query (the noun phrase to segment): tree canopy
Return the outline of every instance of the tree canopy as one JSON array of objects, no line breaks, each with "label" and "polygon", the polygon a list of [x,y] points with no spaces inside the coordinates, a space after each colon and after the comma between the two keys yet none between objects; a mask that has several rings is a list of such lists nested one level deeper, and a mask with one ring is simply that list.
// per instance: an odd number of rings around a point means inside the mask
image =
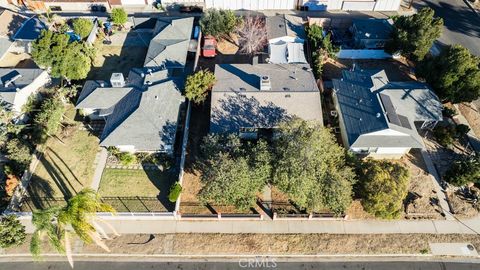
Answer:
[{"label": "tree canopy", "polygon": [[31,155],[30,148],[24,143],[15,137],[14,139],[8,140],[6,146],[8,157],[12,162],[15,173],[19,175],[27,168],[30,163],[31,159]]},{"label": "tree canopy", "polygon": [[[109,238],[103,230],[97,230],[99,224],[95,221],[100,221],[96,216],[96,212],[109,212],[113,213],[116,211],[109,205],[101,202],[99,195],[92,189],[88,188],[82,190],[69,200],[65,206],[61,207],[56,206],[42,210],[34,211],[32,217],[32,222],[35,227],[30,244],[30,250],[33,256],[39,257],[41,253],[41,244],[46,235],[48,243],[54,247],[56,251],[62,254],[66,254],[69,262],[73,268],[71,246],[71,232],[66,228],[71,227],[76,235],[87,244],[94,243],[108,251],[108,247],[103,243],[102,238]],[[104,222],[102,222],[111,229],[114,228]]]},{"label": "tree canopy", "polygon": [[207,70],[201,70],[187,77],[185,88],[185,94],[187,98],[191,100],[195,103],[201,103],[205,101],[208,95],[208,90],[210,90],[213,86],[216,80],[215,75],[211,72]]},{"label": "tree canopy", "polygon": [[126,23],[128,19],[128,15],[127,14],[123,8],[113,8],[111,11],[111,13],[110,18],[113,23],[117,25],[122,25]]},{"label": "tree canopy", "polygon": [[427,58],[419,64],[417,71],[418,75],[426,80],[440,97],[454,103],[466,102],[470,102],[480,97],[480,58],[471,54],[467,49],[459,45],[454,45],[446,48],[436,57]]},{"label": "tree canopy", "polygon": [[16,217],[15,215],[7,215],[0,218],[0,248],[7,248],[20,245],[24,242],[26,237],[25,228]]},{"label": "tree canopy", "polygon": [[225,10],[209,9],[204,12],[202,17],[199,22],[203,33],[203,35],[209,35],[213,36],[217,38],[224,36],[228,36],[230,33],[234,32],[236,27],[241,24],[242,21],[241,18],[237,17],[232,10]]},{"label": "tree canopy", "polygon": [[470,158],[463,160],[459,161],[455,161],[446,173],[444,177],[445,181],[456,186],[464,186],[470,183],[480,183],[480,158],[476,157],[474,158]]},{"label": "tree canopy", "polygon": [[93,23],[92,20],[84,18],[75,18],[72,23],[74,32],[79,35],[82,39],[86,38],[90,33],[91,32],[93,27]]},{"label": "tree canopy", "polygon": [[427,7],[422,9],[417,13],[410,16],[402,16],[394,17],[394,29],[392,35],[392,40],[386,44],[386,51],[390,53],[400,53],[405,56],[414,60],[422,60],[429,51],[436,39],[440,37],[443,25],[443,19],[439,18],[434,18],[434,13],[433,9]]},{"label": "tree canopy", "polygon": [[69,42],[69,36],[66,34],[61,34],[46,30],[42,30],[40,37],[32,43],[32,57],[38,66],[51,69],[50,73],[52,77],[59,78],[66,78],[70,80],[77,80],[86,78],[91,67],[92,60],[95,54],[94,49],[81,42]]},{"label": "tree canopy", "polygon": [[213,203],[223,205],[233,205],[239,209],[247,209],[255,204],[258,192],[260,192],[267,182],[271,174],[271,168],[269,148],[266,142],[261,140],[256,143],[242,143],[237,136],[208,135],[205,139],[202,145],[202,155],[203,155],[201,168],[202,174],[201,180],[204,185],[199,194],[201,200],[206,203]]},{"label": "tree canopy", "polygon": [[355,175],[352,169],[346,165],[346,154],[344,149],[336,143],[335,139],[331,132],[319,123],[308,122],[298,119],[294,119],[280,125],[277,138],[274,142],[275,162],[273,173],[273,184],[289,196],[292,201],[308,211],[315,211],[330,210],[337,214],[343,213],[351,203],[352,197],[352,186],[355,181]]},{"label": "tree canopy", "polygon": [[388,161],[384,161],[366,160],[361,166],[359,178],[360,191],[362,198],[362,205],[367,212],[384,219],[392,219],[400,217],[403,207],[403,200],[407,197],[409,182],[409,171],[404,167],[397,163],[392,163]]}]

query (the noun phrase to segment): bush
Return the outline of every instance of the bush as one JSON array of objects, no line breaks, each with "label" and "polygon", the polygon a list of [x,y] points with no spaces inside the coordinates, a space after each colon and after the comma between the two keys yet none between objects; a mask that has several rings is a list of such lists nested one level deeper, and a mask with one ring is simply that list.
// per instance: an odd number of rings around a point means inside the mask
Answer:
[{"label": "bush", "polygon": [[123,8],[113,8],[111,12],[110,18],[113,23],[117,25],[122,25],[126,23],[128,19],[128,15],[127,14]]},{"label": "bush", "polygon": [[200,25],[204,36],[205,35],[210,35],[216,37],[227,36],[234,31],[236,27],[242,23],[242,19],[237,17],[232,10],[226,10],[208,9],[203,15],[200,21]]},{"label": "bush", "polygon": [[442,111],[443,116],[448,117],[452,117],[456,115],[457,115],[457,111],[453,108],[448,107],[444,107]]},{"label": "bush", "polygon": [[212,72],[205,70],[201,70],[193,74],[188,76],[185,87],[185,94],[187,98],[198,104],[204,102],[208,95],[208,91],[214,84],[216,80],[215,76]]},{"label": "bush", "polygon": [[306,34],[311,46],[312,46],[312,50],[318,49],[320,45],[322,40],[323,40],[323,28],[317,25],[313,25],[306,27]]},{"label": "bush", "polygon": [[438,143],[444,147],[448,147],[452,145],[454,141],[455,129],[451,126],[436,126],[433,131],[433,135],[435,139]]},{"label": "bush", "polygon": [[321,77],[323,71],[324,59],[324,54],[323,49],[319,49],[318,51],[313,52],[312,56],[313,58],[314,63],[313,66],[313,72],[315,76],[317,79]]},{"label": "bush", "polygon": [[176,202],[182,190],[182,187],[179,182],[176,182],[171,186],[170,191],[168,197],[170,202]]},{"label": "bush", "polygon": [[386,161],[367,160],[361,165],[360,174],[360,181],[359,183],[363,206],[366,211],[378,217],[386,219],[392,219],[400,217],[403,207],[403,201],[407,195],[409,183],[409,172],[406,168],[399,164]]},{"label": "bush", "polygon": [[28,146],[18,139],[12,139],[7,142],[7,151],[8,157],[12,162],[14,172],[18,175],[22,174],[25,169],[27,168],[30,163],[31,159],[31,154],[30,149]]},{"label": "bush", "polygon": [[65,109],[63,103],[59,97],[55,96],[44,100],[40,108],[40,112],[36,115],[34,120],[37,125],[42,129],[45,134],[50,135],[54,135],[58,132]]},{"label": "bush", "polygon": [[135,155],[127,152],[121,152],[116,155],[116,156],[119,160],[122,165],[127,166],[132,164],[136,162],[137,160]]},{"label": "bush", "polygon": [[73,31],[77,34],[83,39],[87,37],[89,37],[88,36],[92,30],[93,26],[93,22],[89,19],[81,18],[77,18],[75,20],[74,18],[72,25],[73,27]]},{"label": "bush", "polygon": [[10,215],[1,217],[0,222],[0,248],[7,248],[20,245],[24,242],[26,237],[25,228],[18,220],[15,215]]},{"label": "bush", "polygon": [[463,137],[470,131],[470,127],[466,125],[462,124],[458,124],[455,128],[455,134],[457,138],[459,138]]},{"label": "bush", "polygon": [[444,177],[444,180],[449,183],[456,186],[464,186],[470,183],[480,183],[480,162],[479,158],[472,158],[468,159],[454,162],[453,164],[446,173]]}]

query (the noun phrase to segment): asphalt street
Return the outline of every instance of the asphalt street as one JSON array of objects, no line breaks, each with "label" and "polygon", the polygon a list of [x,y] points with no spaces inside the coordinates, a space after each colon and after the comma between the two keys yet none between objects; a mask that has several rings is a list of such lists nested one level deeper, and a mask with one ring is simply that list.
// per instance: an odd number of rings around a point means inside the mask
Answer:
[{"label": "asphalt street", "polygon": [[439,42],[446,45],[459,44],[467,48],[474,54],[480,56],[480,17],[473,12],[466,4],[463,0],[424,0],[420,1],[415,1],[414,7],[418,9],[427,5],[434,9],[436,15],[444,19],[444,30]]},{"label": "asphalt street", "polygon": [[[123,262],[119,261],[111,262],[105,261],[99,262],[75,261],[74,270],[131,270],[158,269],[167,270],[171,269],[182,270],[191,270],[198,269],[213,270],[248,269],[256,269],[301,270],[305,269],[346,270],[355,270],[359,269],[366,270],[466,270],[476,270],[480,269],[480,264],[476,263],[456,262],[418,261],[370,262],[366,261],[332,262],[278,262],[273,259],[239,259],[238,261],[218,262],[147,262],[143,261],[133,262]],[[65,262],[0,262],[0,270],[41,270],[45,269],[54,270],[71,270],[70,266]]]}]

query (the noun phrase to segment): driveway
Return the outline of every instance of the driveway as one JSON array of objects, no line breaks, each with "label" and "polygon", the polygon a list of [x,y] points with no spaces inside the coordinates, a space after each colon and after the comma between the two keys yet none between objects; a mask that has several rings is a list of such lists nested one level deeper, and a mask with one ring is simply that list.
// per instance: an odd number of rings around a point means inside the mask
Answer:
[{"label": "driveway", "polygon": [[443,18],[444,22],[444,28],[443,33],[438,42],[448,45],[453,44],[460,44],[469,49],[471,53],[480,56],[480,17],[475,14],[462,0],[422,0],[414,3],[414,7],[418,9],[425,6],[428,6],[435,10],[436,15]]}]

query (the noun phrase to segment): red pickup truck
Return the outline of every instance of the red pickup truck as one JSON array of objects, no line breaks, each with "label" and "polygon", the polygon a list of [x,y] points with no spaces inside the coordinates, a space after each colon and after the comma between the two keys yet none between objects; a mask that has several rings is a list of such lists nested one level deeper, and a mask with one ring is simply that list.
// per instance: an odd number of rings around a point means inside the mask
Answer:
[{"label": "red pickup truck", "polygon": [[203,39],[202,55],[205,57],[211,58],[216,56],[216,47],[217,43],[216,39],[212,36],[205,36]]}]

